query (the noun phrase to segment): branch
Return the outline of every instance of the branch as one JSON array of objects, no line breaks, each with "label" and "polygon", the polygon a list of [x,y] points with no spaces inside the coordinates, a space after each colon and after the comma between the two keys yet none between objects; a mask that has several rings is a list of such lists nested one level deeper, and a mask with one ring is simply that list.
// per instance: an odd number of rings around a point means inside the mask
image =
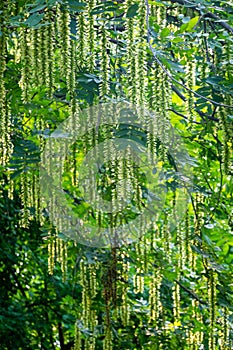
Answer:
[{"label": "branch", "polygon": [[178,87],[175,87],[172,83],[172,87],[171,85],[173,91],[181,98],[184,102],[188,100],[187,99],[177,88]]},{"label": "branch", "polygon": [[[182,114],[183,113],[178,112],[173,109],[170,108],[168,109],[167,110],[172,112],[181,117],[187,120],[189,120],[189,118]],[[192,121],[192,123],[197,124],[201,124],[201,123],[196,121]]]},{"label": "branch", "polygon": [[213,116],[208,115],[205,113],[197,109],[194,110],[200,115],[203,120],[205,116],[207,118],[210,120],[217,122],[219,122],[219,119],[215,117],[212,115]]},{"label": "branch", "polygon": [[200,302],[201,304],[206,305],[207,305],[207,302],[199,298],[199,296],[191,290],[186,287],[177,280],[174,281],[179,285],[179,286],[196,300]]},{"label": "branch", "polygon": [[203,16],[206,18],[211,18],[219,22],[216,22],[223,27],[225,29],[232,34],[233,34],[233,27],[232,27],[218,16],[210,12],[209,12]]},{"label": "branch", "polygon": [[[219,103],[209,98],[205,97],[191,89],[187,86],[179,81],[173,77],[169,71],[167,70],[163,64],[158,58],[156,54],[154,49],[151,44],[151,39],[150,32],[149,19],[150,9],[148,0],[145,0],[146,8],[146,15],[147,35],[147,39],[149,47],[152,53],[155,60],[167,76],[171,82],[175,82],[177,84],[181,86],[187,91],[191,93],[195,96],[205,100],[216,106],[224,107],[229,108],[233,108],[233,105],[230,105]],[[183,0],[175,1],[176,2],[182,1],[183,4]]]},{"label": "branch", "polygon": [[61,350],[64,350],[64,338],[62,324],[61,322],[58,322],[58,328],[59,338],[60,346]]}]

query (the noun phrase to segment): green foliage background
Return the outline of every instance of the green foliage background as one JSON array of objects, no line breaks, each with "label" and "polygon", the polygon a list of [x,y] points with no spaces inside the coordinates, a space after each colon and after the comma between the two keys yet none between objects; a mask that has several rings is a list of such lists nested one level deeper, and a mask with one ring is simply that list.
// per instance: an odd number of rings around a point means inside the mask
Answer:
[{"label": "green foliage background", "polygon": [[[148,1],[85,1],[68,0],[30,1],[20,0],[0,3],[0,135],[1,144],[0,181],[0,258],[0,350],[47,349],[208,349],[232,349],[233,343],[232,267],[233,257],[233,161],[232,150],[233,128],[233,13],[231,1],[190,1],[186,0]],[[194,165],[194,186],[189,215],[184,219],[182,229],[176,230],[171,234],[166,231],[166,211],[154,230],[140,242],[117,249],[94,249],[68,240],[61,232],[57,233],[50,223],[45,210],[41,213],[41,200],[38,188],[38,166],[43,145],[50,133],[74,111],[102,102],[110,102],[115,100],[128,101],[148,107],[171,122],[184,141]],[[157,316],[151,316],[154,309]],[[173,207],[171,202],[168,211]]]}]

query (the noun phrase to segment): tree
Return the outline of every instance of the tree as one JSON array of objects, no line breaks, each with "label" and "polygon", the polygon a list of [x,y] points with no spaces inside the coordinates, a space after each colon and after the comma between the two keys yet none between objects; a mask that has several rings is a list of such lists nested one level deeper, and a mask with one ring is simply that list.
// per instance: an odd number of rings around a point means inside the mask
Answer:
[{"label": "tree", "polygon": [[[72,0],[27,1],[22,0],[0,3],[0,100],[1,150],[0,155],[1,177],[1,264],[0,271],[3,283],[1,294],[0,338],[2,349],[148,349],[232,349],[232,275],[231,266],[233,258],[232,155],[233,126],[232,117],[233,51],[232,47],[233,13],[230,1],[190,1],[186,0],[150,1],[104,1],[90,0],[83,2]],[[49,165],[52,153],[58,150],[50,141],[62,136],[54,133],[70,116],[76,132],[84,115],[89,124],[98,122],[95,106],[116,105],[116,101],[133,104],[145,122],[139,125],[113,121],[87,132],[74,142],[60,169],[64,193],[71,209],[83,222],[114,230],[117,224],[132,222],[154,198],[150,188],[149,175],[135,161],[128,161],[126,157],[119,159],[112,149],[103,149],[104,165],[98,169],[98,188],[102,198],[113,206],[119,204],[116,199],[119,193],[128,200],[125,211],[120,208],[117,214],[103,214],[84,200],[79,184],[80,168],[85,156],[95,147],[113,137],[119,141],[126,139],[146,150],[146,157],[156,158],[158,167],[152,169],[153,177],[162,182],[156,189],[158,196],[167,190],[160,216],[152,215],[137,226],[140,238],[125,245],[111,244],[107,247],[86,246],[78,239],[71,240],[64,232],[62,224],[55,225],[44,203],[40,183],[40,163]],[[177,134],[173,143],[181,140],[188,155],[181,161],[181,153],[177,156],[170,145],[174,130]],[[47,185],[51,213],[58,206]],[[192,168],[192,177],[185,177],[179,169],[180,163],[186,170]],[[183,201],[181,183],[187,188],[188,201]],[[152,111],[157,119],[147,119],[148,110]],[[109,153],[115,154],[113,160],[108,161]],[[121,189],[116,185],[121,180]]]}]

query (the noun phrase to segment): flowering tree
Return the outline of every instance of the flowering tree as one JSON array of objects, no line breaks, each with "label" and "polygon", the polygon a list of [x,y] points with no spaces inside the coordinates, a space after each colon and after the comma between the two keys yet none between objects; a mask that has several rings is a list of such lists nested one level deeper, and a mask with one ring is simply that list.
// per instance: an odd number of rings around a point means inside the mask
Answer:
[{"label": "flowering tree", "polygon": [[[149,1],[106,1],[90,0],[83,2],[72,0],[27,1],[22,0],[0,3],[0,137],[1,243],[3,292],[0,301],[2,312],[0,323],[2,349],[191,349],[233,349],[232,323],[233,199],[232,165],[233,115],[233,13],[231,1],[191,1],[185,0]],[[84,245],[80,238],[67,236],[62,222],[53,220],[58,204],[52,194],[49,200],[49,213],[44,202],[40,179],[40,164],[47,165],[51,176],[51,165],[56,149],[50,141],[61,137],[60,133],[50,135],[70,117],[77,132],[85,116],[87,132],[74,142],[60,170],[63,190],[70,207],[80,221],[115,231],[119,222],[123,225],[126,236],[131,236],[126,226],[141,213],[152,199],[167,191],[160,211],[147,216],[143,215],[136,227],[138,235],[136,240],[103,246],[96,244]],[[111,148],[103,147],[103,165],[97,170],[98,189],[105,201],[118,208],[117,213],[103,214],[100,208],[92,208],[79,188],[81,163],[90,150],[113,136],[119,140],[128,139],[144,148],[142,159],[156,159],[152,182],[136,161],[136,155],[126,148],[131,157],[120,157]],[[116,105],[120,102],[124,106],[134,106],[141,119],[141,124],[115,120],[100,126],[95,106]],[[176,148],[170,145],[182,141],[186,156],[176,154]],[[90,198],[95,197],[96,186],[90,184]],[[119,204],[118,197],[126,199],[126,211]],[[155,180],[160,181],[155,193],[150,192]],[[99,128],[87,130],[93,122]],[[184,186],[187,200],[182,197]],[[113,160],[108,158],[110,153],[114,154]],[[162,175],[156,178],[158,169]]]}]

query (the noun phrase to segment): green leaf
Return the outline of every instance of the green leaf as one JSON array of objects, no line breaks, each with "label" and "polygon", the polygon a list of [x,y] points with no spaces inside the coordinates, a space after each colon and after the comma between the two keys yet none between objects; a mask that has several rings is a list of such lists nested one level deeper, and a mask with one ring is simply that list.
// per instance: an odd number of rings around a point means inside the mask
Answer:
[{"label": "green leaf", "polygon": [[190,31],[195,27],[199,20],[199,16],[197,16],[193,18],[188,22],[188,25],[186,29],[188,30],[186,31]]},{"label": "green leaf", "polygon": [[138,8],[139,8],[138,4],[134,4],[128,8],[126,15],[127,18],[132,18],[137,15]]},{"label": "green leaf", "polygon": [[167,28],[165,28],[161,31],[160,36],[161,38],[165,38],[170,35],[170,30]]},{"label": "green leaf", "polygon": [[32,14],[34,14],[32,13],[38,12],[46,8],[46,5],[44,4],[40,4],[42,5],[39,5],[33,8],[28,12]]},{"label": "green leaf", "polygon": [[69,0],[68,3],[71,10],[74,11],[78,12],[83,10],[86,6],[87,4],[83,2],[81,2],[74,0]]},{"label": "green leaf", "polygon": [[41,21],[43,19],[44,15],[43,13],[41,14],[37,13],[33,13],[33,14],[28,17],[28,19],[23,23],[25,24],[29,26],[29,27],[33,27],[38,25]]}]

